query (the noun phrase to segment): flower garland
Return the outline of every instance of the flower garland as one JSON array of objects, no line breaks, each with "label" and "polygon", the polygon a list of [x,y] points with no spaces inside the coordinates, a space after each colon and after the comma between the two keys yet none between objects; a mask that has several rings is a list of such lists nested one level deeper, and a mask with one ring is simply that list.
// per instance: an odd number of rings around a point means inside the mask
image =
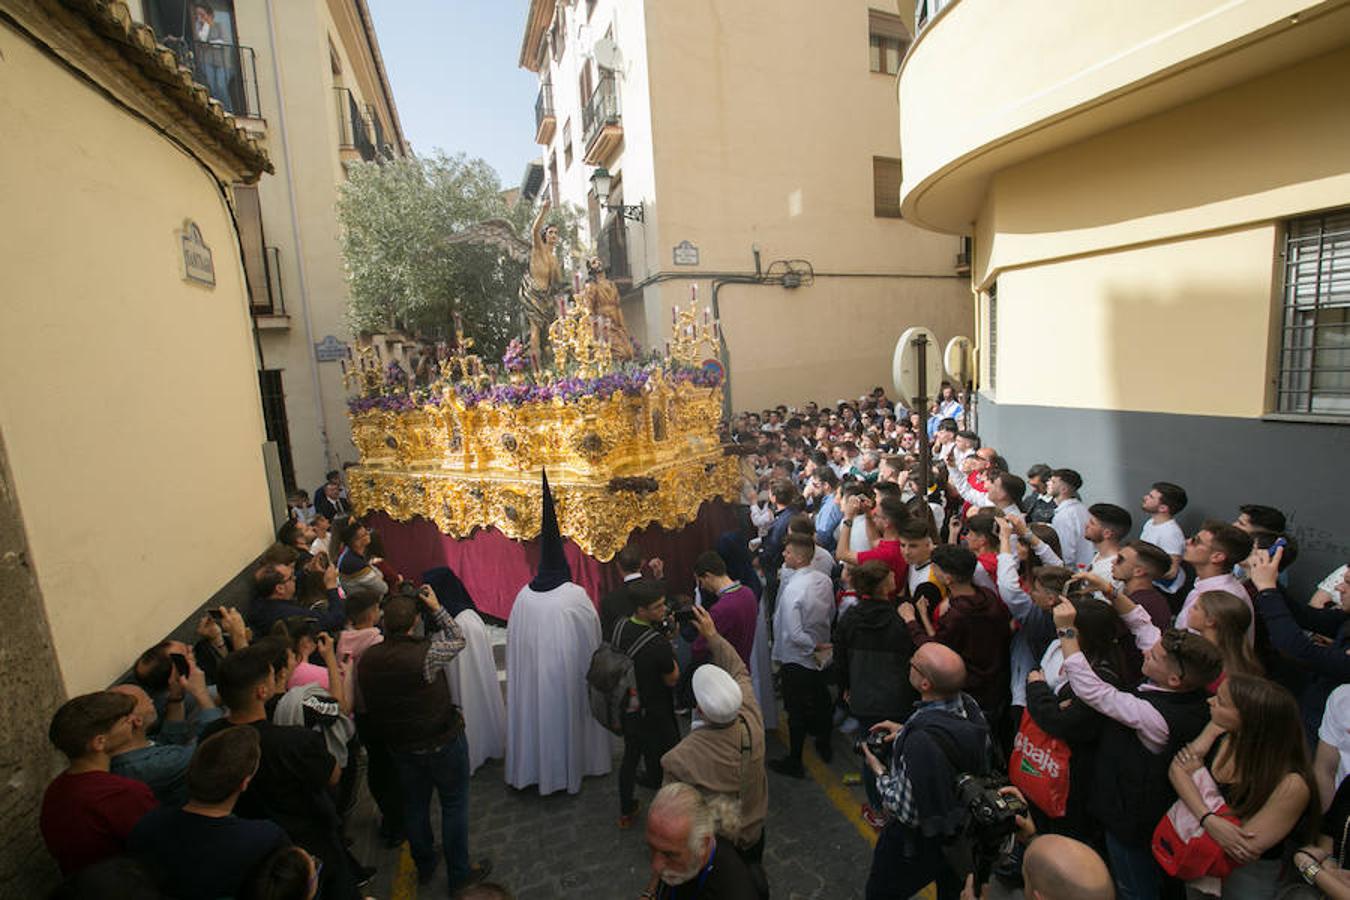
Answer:
[{"label": "flower garland", "polygon": [[[549,381],[530,383],[493,383],[479,386],[465,380],[448,386],[436,385],[408,390],[406,377],[396,363],[389,364],[384,388],[379,394],[348,399],[349,413],[356,414],[377,411],[400,413],[427,407],[439,407],[452,392],[466,408],[482,404],[517,407],[537,403],[571,403],[588,397],[603,401],[617,394],[639,396],[657,372],[662,372],[667,380],[674,384],[686,383],[698,388],[714,388],[722,383],[721,373],[715,369],[654,362],[646,364],[634,364],[594,378],[566,376]],[[511,354],[509,347],[503,364]]]}]

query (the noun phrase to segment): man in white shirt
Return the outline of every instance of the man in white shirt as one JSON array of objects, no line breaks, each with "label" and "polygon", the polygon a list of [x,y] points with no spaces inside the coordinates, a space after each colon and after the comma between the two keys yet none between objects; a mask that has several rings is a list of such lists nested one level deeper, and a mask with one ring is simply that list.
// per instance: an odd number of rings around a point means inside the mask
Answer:
[{"label": "man in white shirt", "polygon": [[[1190,610],[1201,594],[1210,591],[1223,591],[1239,598],[1251,609],[1251,600],[1244,586],[1233,574],[1233,568],[1252,553],[1253,543],[1251,536],[1234,526],[1220,521],[1211,520],[1203,523],[1201,527],[1187,542],[1183,559],[1194,567],[1196,578],[1192,589],[1185,599],[1175,621],[1177,628],[1185,629]],[[1255,614],[1253,610],[1253,624],[1248,626],[1247,637],[1249,644],[1254,640],[1254,626]]]},{"label": "man in white shirt", "polygon": [[1051,525],[1060,539],[1062,560],[1064,565],[1074,570],[1086,570],[1091,561],[1094,552],[1092,544],[1086,538],[1085,531],[1089,515],[1087,508],[1078,497],[1078,492],[1082,485],[1082,476],[1074,470],[1066,468],[1054,469],[1048,487],[1056,502],[1056,509]]},{"label": "man in white shirt", "polygon": [[1094,574],[1107,581],[1114,583],[1119,591],[1124,584],[1113,580],[1112,570],[1122,544],[1127,540],[1132,526],[1132,518],[1127,510],[1114,504],[1098,503],[1088,508],[1089,518],[1084,532],[1086,539],[1094,545],[1095,551],[1088,568]]},{"label": "man in white shirt", "polygon": [[1143,524],[1140,539],[1159,547],[1171,556],[1174,564],[1180,562],[1186,546],[1185,536],[1174,517],[1186,507],[1188,500],[1185,490],[1178,485],[1167,482],[1156,482],[1142,500],[1140,508],[1151,517]]},{"label": "man in white shirt", "polygon": [[805,777],[802,755],[808,733],[814,737],[818,755],[828,763],[832,757],[830,734],[832,725],[830,697],[819,653],[829,649],[833,593],[830,578],[810,566],[816,545],[810,536],[791,532],[787,537],[784,553],[785,564],[796,572],[783,586],[774,615],[773,660],[779,664],[784,704],[789,720],[790,749],[788,755],[766,763],[774,771],[796,778]]},{"label": "man in white shirt", "polygon": [[970,479],[967,473],[948,469],[949,481],[963,499],[977,509],[989,508],[1000,509],[1005,515],[1022,516],[1020,504],[1026,489],[1026,483],[1022,478],[1009,472],[1001,472],[988,482],[988,491],[980,491],[970,483]]},{"label": "man in white shirt", "polygon": [[966,430],[957,432],[954,442],[954,448],[951,459],[951,465],[959,467],[964,460],[981,448],[980,438],[975,432]]}]

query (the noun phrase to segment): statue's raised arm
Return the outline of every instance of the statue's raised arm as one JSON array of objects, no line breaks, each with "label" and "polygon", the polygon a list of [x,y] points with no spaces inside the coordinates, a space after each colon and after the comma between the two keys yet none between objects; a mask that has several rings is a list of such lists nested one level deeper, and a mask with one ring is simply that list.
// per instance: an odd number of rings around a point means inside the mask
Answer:
[{"label": "statue's raised arm", "polygon": [[552,204],[544,201],[531,226],[531,247],[529,271],[522,279],[519,295],[529,326],[529,347],[534,360],[541,359],[542,337],[555,317],[556,311],[554,296],[565,283],[562,267],[556,252],[560,233],[556,224],[546,224]]}]

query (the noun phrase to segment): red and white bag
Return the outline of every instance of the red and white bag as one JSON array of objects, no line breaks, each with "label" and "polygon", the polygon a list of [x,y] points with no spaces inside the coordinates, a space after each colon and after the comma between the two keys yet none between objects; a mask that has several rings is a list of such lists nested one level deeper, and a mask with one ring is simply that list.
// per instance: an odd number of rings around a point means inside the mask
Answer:
[{"label": "red and white bag", "polygon": [[1011,783],[1023,793],[1028,800],[1053,819],[1065,815],[1070,785],[1070,748],[1063,740],[1049,735],[1040,728],[1029,713],[1024,713],[1018,733],[1014,739],[1013,750],[1009,762],[1009,776]]}]

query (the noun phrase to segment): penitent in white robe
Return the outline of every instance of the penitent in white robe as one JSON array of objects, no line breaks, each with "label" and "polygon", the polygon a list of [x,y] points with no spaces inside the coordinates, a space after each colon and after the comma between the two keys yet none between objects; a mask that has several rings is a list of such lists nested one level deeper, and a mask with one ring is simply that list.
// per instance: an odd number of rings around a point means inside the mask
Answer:
[{"label": "penitent in white robe", "polygon": [[471,774],[489,758],[500,758],[505,754],[506,734],[506,715],[492,649],[484,623],[474,609],[464,609],[454,617],[466,640],[464,650],[454,658],[447,670],[451,694],[456,704],[460,706],[464,719]]},{"label": "penitent in white robe", "polygon": [[601,642],[599,616],[584,589],[570,581],[547,593],[534,592],[527,584],[517,595],[508,620],[507,667],[508,690],[507,713],[508,718],[505,781],[517,789],[537,784],[541,796],[564,789],[577,794],[583,777],[607,774],[612,768],[612,746],[609,733],[591,716],[585,680],[591,657]]},{"label": "penitent in white robe", "polygon": [[778,726],[778,708],[773,686],[771,653],[768,640],[769,628],[761,600],[756,619],[756,626],[751,657],[751,670],[754,692],[762,713],[765,731],[774,731]]}]

